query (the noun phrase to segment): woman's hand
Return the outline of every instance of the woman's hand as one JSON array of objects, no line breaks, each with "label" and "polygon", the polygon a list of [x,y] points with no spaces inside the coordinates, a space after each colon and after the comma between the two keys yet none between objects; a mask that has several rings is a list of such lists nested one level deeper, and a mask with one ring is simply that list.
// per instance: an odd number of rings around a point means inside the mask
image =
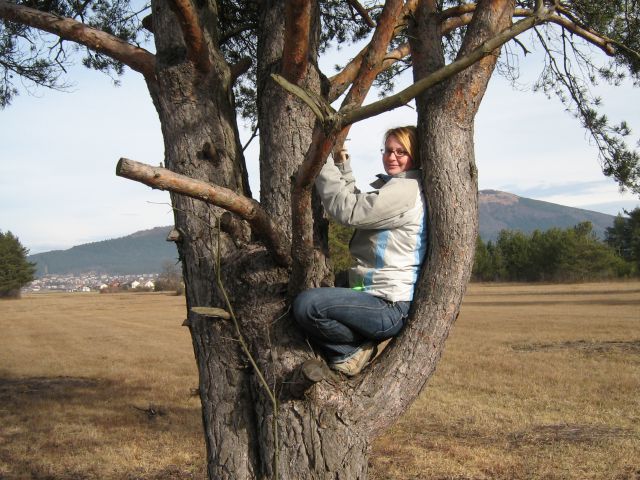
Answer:
[{"label": "woman's hand", "polygon": [[348,150],[343,148],[344,149],[339,150],[334,156],[334,163],[337,164],[341,164],[350,159],[349,158]]}]

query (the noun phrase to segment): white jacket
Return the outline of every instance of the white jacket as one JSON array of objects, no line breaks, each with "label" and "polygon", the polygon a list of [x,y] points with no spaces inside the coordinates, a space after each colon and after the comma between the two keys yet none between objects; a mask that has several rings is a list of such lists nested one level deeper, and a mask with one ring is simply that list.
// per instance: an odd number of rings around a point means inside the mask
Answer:
[{"label": "white jacket", "polygon": [[336,165],[330,159],[324,166],[316,180],[316,187],[326,211],[340,224],[357,228],[348,246],[356,264],[349,272],[350,286],[390,301],[409,301],[413,299],[414,287],[426,250],[427,231],[426,226],[426,210],[419,170],[410,170],[393,176],[381,175],[370,185],[377,190],[362,194],[356,187],[349,161]]}]

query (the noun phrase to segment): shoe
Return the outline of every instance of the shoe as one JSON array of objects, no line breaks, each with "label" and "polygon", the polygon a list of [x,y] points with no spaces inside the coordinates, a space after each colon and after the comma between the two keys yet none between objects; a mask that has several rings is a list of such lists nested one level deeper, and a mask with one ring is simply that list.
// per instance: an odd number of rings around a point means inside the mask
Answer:
[{"label": "shoe", "polygon": [[370,342],[366,342],[359,347],[359,348],[353,355],[344,361],[330,364],[330,368],[342,373],[347,376],[353,376],[361,372],[361,371],[367,364],[374,354],[376,349],[374,344]]},{"label": "shoe", "polygon": [[380,356],[383,351],[389,344],[394,337],[391,337],[379,343],[375,346],[375,351],[370,361],[371,362],[372,362]]}]

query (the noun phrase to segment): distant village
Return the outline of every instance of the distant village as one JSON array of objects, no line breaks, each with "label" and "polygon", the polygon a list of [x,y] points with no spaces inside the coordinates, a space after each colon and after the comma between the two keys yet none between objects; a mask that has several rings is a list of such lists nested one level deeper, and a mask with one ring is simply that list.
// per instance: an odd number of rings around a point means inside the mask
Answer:
[{"label": "distant village", "polygon": [[49,292],[97,292],[109,290],[154,290],[156,281],[159,275],[158,273],[133,274],[129,275],[118,275],[100,274],[93,272],[87,273],[58,275],[60,274],[49,274],[38,278],[22,289],[26,293]]}]

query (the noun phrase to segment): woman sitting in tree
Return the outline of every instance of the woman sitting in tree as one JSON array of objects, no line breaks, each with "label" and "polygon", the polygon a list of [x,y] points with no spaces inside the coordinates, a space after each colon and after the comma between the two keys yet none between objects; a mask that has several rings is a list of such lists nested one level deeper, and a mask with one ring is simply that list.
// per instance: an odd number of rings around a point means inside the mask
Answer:
[{"label": "woman sitting in tree", "polygon": [[411,126],[392,128],[385,133],[382,160],[385,172],[371,186],[376,190],[362,194],[356,187],[346,150],[341,151],[338,161],[326,163],[316,181],[316,187],[325,209],[334,220],[343,225],[356,228],[349,247],[356,265],[349,270],[349,288],[315,288],[304,291],[295,300],[293,306],[294,317],[313,342],[321,348],[331,368],[350,376],[355,375],[386,346],[389,340],[401,331],[408,314],[420,268],[426,249],[426,211],[419,170],[416,127]]}]

